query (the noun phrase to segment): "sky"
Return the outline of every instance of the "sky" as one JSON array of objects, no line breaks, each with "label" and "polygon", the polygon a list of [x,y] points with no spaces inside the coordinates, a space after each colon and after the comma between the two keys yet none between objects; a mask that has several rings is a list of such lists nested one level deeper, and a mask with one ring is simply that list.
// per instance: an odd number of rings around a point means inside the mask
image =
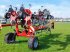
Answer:
[{"label": "sky", "polygon": [[[38,11],[38,9],[44,10],[43,9],[45,8],[49,10],[52,16],[53,14],[54,17],[58,17],[61,18],[59,17],[66,18],[70,18],[70,0],[0,0],[0,16],[4,16],[4,15],[6,11],[5,10],[9,8],[9,5],[13,5],[11,6],[16,7],[17,5],[18,8],[18,10],[21,5],[21,4],[25,4],[24,5],[25,8],[29,8],[29,4],[33,5],[31,6],[31,10],[32,12],[37,11]],[[40,7],[43,6],[43,8]]]}]

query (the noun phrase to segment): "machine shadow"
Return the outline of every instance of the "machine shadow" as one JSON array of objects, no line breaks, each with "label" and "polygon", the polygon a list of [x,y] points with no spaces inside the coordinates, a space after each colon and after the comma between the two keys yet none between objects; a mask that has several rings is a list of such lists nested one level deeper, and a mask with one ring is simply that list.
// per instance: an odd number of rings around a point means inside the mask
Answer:
[{"label": "machine shadow", "polygon": [[62,50],[66,49],[67,46],[70,45],[70,34],[68,35],[66,35],[66,41],[64,42],[60,42],[60,46],[63,48],[59,49],[57,50]]},{"label": "machine shadow", "polygon": [[[56,39],[57,38],[62,34],[60,33],[58,34],[53,34],[45,36],[41,38],[40,37],[39,43],[40,43],[39,47],[40,51],[42,49],[47,49],[51,47],[51,45],[58,45],[62,48],[57,49],[58,51],[63,50],[70,44],[70,34],[65,36],[67,37],[65,38],[66,40],[65,41],[61,41]],[[57,40],[54,40],[55,39]]]},{"label": "machine shadow", "polygon": [[40,38],[39,41],[39,49],[47,49],[51,47],[50,44],[58,44],[56,43],[60,41],[54,41],[54,39],[59,37],[61,34],[62,33],[55,33],[57,34],[46,35]]},{"label": "machine shadow", "polygon": [[20,43],[28,42],[28,40],[18,40],[14,42],[15,44]]}]

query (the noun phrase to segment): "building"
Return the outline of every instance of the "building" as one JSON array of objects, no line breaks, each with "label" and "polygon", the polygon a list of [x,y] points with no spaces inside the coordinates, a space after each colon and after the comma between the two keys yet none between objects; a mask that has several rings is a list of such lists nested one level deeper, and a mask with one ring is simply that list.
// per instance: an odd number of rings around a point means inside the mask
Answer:
[{"label": "building", "polygon": [[54,17],[55,21],[60,22],[70,22],[70,18],[55,18]]}]

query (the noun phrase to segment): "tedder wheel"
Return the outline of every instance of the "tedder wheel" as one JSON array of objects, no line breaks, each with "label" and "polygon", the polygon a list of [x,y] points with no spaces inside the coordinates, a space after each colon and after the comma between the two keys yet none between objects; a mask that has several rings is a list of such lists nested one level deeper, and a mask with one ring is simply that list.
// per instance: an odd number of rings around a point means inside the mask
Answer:
[{"label": "tedder wheel", "polygon": [[35,38],[30,37],[28,41],[28,47],[32,49],[37,49],[39,45],[38,38],[39,37],[33,37]]},{"label": "tedder wheel", "polygon": [[8,43],[14,43],[15,42],[16,34],[14,33],[7,33],[5,36],[5,42]]}]

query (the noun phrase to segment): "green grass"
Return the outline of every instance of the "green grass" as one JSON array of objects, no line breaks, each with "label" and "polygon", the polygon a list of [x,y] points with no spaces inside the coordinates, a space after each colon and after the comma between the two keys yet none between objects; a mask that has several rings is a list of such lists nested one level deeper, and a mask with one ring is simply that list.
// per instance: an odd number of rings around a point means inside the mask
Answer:
[{"label": "green grass", "polygon": [[13,32],[13,30],[9,27],[5,27],[3,28],[1,33],[0,36],[0,52],[70,52],[70,22],[66,23],[68,22],[62,22],[64,23],[60,22],[56,22],[58,23],[55,23],[55,28],[56,29],[52,30],[52,34],[51,35],[47,34],[49,33],[43,32],[39,34],[37,34],[37,35],[39,39],[39,48],[36,50],[32,50],[28,48],[28,42],[27,44],[28,39],[24,37],[16,37],[16,39],[17,43],[9,44],[5,43],[4,40],[5,34],[9,32]]}]

